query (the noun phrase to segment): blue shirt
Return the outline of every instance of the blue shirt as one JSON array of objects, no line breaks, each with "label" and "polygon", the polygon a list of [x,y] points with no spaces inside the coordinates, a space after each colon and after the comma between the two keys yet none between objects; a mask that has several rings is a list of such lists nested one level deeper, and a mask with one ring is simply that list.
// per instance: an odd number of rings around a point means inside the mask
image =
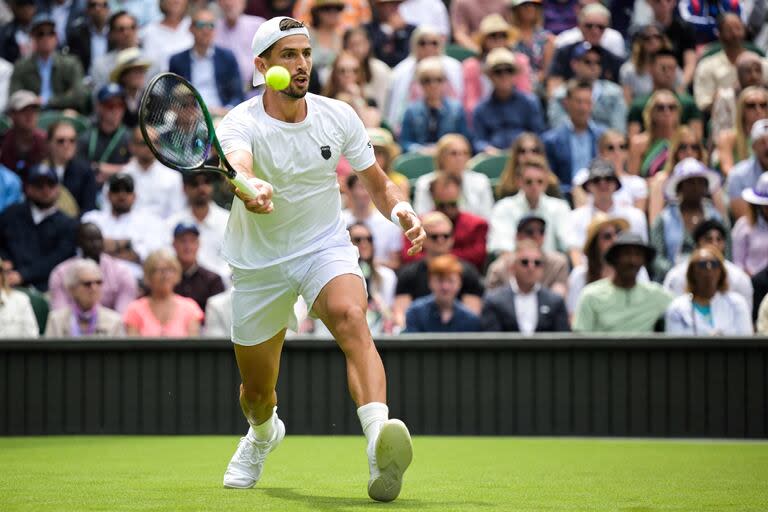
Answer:
[{"label": "blue shirt", "polygon": [[588,168],[593,156],[592,153],[592,142],[589,131],[586,130],[580,133],[570,131],[571,164],[571,180],[581,168]]},{"label": "blue shirt", "polygon": [[731,170],[727,178],[726,188],[730,199],[740,199],[742,191],[749,188],[753,188],[764,171],[768,173],[768,169],[762,169],[757,157],[753,156],[736,164]]},{"label": "blue shirt", "polygon": [[482,330],[479,317],[472,312],[458,300],[454,300],[453,315],[448,323],[443,323],[433,295],[430,294],[415,300],[406,312],[406,328],[403,332],[407,333],[430,332],[476,332]]},{"label": "blue shirt", "polygon": [[23,198],[21,188],[21,181],[19,177],[5,166],[0,163],[0,213],[9,206],[16,203],[22,202]]},{"label": "blue shirt", "polygon": [[538,99],[531,95],[517,91],[505,100],[498,100],[494,94],[478,104],[473,113],[473,127],[475,134],[475,148],[477,152],[484,151],[489,145],[502,150],[508,149],[520,133],[526,130],[540,135],[545,129],[544,117]]},{"label": "blue shirt", "polygon": [[37,59],[37,65],[41,78],[41,86],[40,95],[43,105],[47,104],[53,94],[51,79],[52,73],[53,58],[49,57],[47,60]]}]

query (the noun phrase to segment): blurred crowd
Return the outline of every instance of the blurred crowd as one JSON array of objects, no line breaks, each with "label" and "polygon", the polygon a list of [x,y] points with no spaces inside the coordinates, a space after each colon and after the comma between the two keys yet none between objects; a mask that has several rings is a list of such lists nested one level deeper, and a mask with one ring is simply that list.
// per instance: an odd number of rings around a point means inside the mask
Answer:
[{"label": "blurred crowd", "polygon": [[[350,238],[358,249],[369,295],[368,321],[374,335],[407,332],[577,332],[630,334],[660,332],[695,336],[768,334],[768,0],[350,0],[0,0],[0,337],[147,336],[228,336],[232,322],[230,270],[219,254],[232,198],[232,187],[208,173],[182,175],[161,165],[145,143],[137,123],[141,95],[152,77],[167,70],[191,80],[216,118],[255,94],[251,37],[265,18],[290,15],[308,25],[314,49],[310,91],[351,104],[366,127],[379,164],[412,200],[428,234],[423,253],[411,257],[402,231],[376,210],[364,186],[342,156],[337,171]],[[300,301],[296,305],[300,333],[329,334]]]}]

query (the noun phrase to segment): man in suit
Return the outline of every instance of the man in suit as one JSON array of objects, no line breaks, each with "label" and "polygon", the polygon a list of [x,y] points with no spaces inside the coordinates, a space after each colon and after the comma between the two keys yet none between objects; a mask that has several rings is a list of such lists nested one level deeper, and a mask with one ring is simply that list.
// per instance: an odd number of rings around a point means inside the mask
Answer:
[{"label": "man in suit", "polygon": [[508,285],[490,292],[485,296],[481,318],[484,331],[520,332],[526,336],[536,332],[565,332],[570,331],[566,307],[563,298],[540,285],[543,274],[544,263],[542,251],[534,241],[524,240],[517,244],[511,270],[512,277]]},{"label": "man in suit", "polygon": [[210,10],[200,9],[194,14],[190,28],[194,39],[193,47],[172,56],[169,63],[169,71],[178,74],[187,79],[198,89],[210,112],[214,115],[223,115],[232,107],[244,101],[243,86],[236,58],[231,51],[214,45],[216,18]]},{"label": "man in suit", "polygon": [[36,0],[10,0],[8,3],[13,13],[13,19],[0,27],[0,57],[12,63],[25,56],[30,52],[31,48],[29,37],[29,24],[37,12],[38,9]]},{"label": "man in suit", "polygon": [[34,50],[30,55],[15,62],[11,80],[10,93],[20,90],[29,90],[40,96],[43,108],[54,109],[63,109],[70,108],[81,111],[86,107],[87,94],[83,86],[83,72],[81,64],[76,57],[62,54],[56,51],[58,41],[53,18],[44,12],[35,16],[30,26],[30,31]]},{"label": "man in suit", "polygon": [[67,45],[69,49],[69,53],[79,58],[86,74],[90,74],[91,64],[98,58],[106,54],[108,50],[108,40],[109,30],[108,21],[110,14],[109,4],[107,0],[87,0],[85,15],[78,18],[67,30]]}]

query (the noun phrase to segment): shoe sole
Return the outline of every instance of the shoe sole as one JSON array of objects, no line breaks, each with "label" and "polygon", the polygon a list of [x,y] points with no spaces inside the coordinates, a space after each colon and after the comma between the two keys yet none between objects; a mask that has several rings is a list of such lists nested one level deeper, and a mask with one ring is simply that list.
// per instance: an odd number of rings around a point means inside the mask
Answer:
[{"label": "shoe sole", "polygon": [[384,422],[376,443],[375,452],[377,465],[380,471],[380,475],[369,483],[368,490],[369,497],[374,500],[382,502],[389,502],[395,500],[401,491],[403,474],[411,463],[413,455],[412,441],[408,429],[402,421],[395,419]]},{"label": "shoe sole", "polygon": [[[276,443],[269,453],[274,452],[285,437],[286,432],[285,431],[284,423],[278,419],[279,423],[278,427],[278,439]],[[230,484],[224,483],[223,487],[227,489],[239,489],[244,490],[253,488],[258,483],[258,479],[251,484],[247,486],[238,486]]]}]

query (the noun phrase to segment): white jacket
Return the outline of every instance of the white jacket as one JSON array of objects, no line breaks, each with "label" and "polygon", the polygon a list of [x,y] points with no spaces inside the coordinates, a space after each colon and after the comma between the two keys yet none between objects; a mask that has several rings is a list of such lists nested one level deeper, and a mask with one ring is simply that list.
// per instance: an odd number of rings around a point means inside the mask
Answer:
[{"label": "white jacket", "polygon": [[693,308],[692,294],[685,294],[674,299],[667,309],[665,316],[666,333],[671,334],[701,336],[717,335],[746,336],[753,334],[751,314],[746,302],[742,296],[734,292],[727,291],[725,292],[717,292],[712,299],[710,305],[714,325],[710,326],[704,316]]}]

